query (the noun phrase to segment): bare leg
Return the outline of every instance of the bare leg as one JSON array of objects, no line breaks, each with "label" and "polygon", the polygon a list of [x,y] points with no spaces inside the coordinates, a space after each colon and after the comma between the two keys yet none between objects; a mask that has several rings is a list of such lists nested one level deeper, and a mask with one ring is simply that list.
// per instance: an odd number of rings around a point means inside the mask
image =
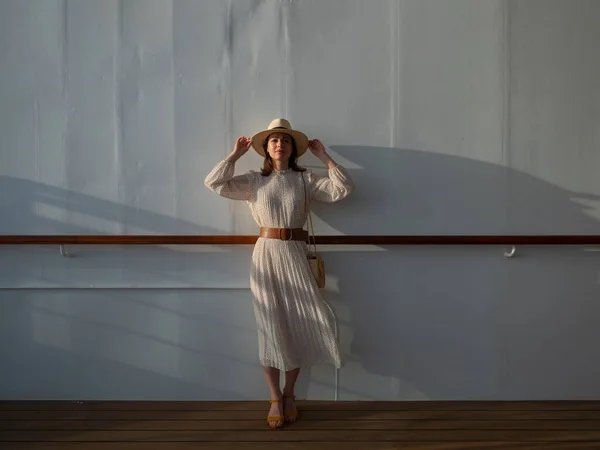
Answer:
[{"label": "bare leg", "polygon": [[295,391],[295,385],[299,375],[300,367],[292,370],[285,372],[285,386],[283,392],[284,402],[285,420],[289,422],[294,422],[297,418],[298,414],[296,408],[294,399]]},{"label": "bare leg", "polygon": [[[282,396],[280,388],[280,370],[276,368],[270,367],[264,367],[265,376],[267,381],[270,393],[270,400],[281,400]],[[283,403],[272,403],[268,416],[283,416]],[[282,422],[278,421],[271,421],[270,424],[271,426],[278,427],[282,425]]]}]

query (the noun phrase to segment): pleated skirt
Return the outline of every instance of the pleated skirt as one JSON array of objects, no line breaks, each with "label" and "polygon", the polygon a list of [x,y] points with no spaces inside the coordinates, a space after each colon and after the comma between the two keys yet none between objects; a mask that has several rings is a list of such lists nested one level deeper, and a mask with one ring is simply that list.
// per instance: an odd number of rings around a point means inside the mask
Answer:
[{"label": "pleated skirt", "polygon": [[314,279],[307,260],[307,245],[301,241],[286,241],[259,237],[253,250],[250,281],[257,327],[258,337],[259,358],[261,365],[286,371],[318,364],[332,364],[339,368],[343,365],[338,342],[336,320],[333,312],[322,296]]}]

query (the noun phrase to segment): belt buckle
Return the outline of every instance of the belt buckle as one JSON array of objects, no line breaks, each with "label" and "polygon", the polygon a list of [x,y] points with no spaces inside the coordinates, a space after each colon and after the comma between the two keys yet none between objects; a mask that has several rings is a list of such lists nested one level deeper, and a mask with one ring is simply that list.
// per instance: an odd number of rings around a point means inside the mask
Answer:
[{"label": "belt buckle", "polygon": [[291,241],[293,236],[293,230],[289,229],[290,234],[288,239],[284,239],[282,236],[282,231],[287,230],[284,228],[280,228],[279,231],[279,236],[280,240],[287,241]]}]

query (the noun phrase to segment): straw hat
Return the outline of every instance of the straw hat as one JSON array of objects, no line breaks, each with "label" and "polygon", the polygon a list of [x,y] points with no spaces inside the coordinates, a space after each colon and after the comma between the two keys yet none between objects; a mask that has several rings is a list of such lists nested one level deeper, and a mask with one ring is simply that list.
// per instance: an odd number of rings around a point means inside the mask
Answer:
[{"label": "straw hat", "polygon": [[298,152],[298,157],[305,153],[308,147],[309,139],[305,134],[297,130],[294,130],[288,120],[282,118],[278,118],[273,120],[266,129],[255,134],[252,138],[252,146],[263,158],[265,154],[263,147],[266,138],[271,134],[279,132],[280,133],[284,133],[292,136],[295,141]]}]

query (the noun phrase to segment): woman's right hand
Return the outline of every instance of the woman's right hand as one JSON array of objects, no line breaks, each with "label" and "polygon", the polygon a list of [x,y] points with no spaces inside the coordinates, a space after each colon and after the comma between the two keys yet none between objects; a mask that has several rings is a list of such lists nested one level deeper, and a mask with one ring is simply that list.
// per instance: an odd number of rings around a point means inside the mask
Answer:
[{"label": "woman's right hand", "polygon": [[234,149],[231,155],[233,158],[238,159],[246,153],[250,147],[252,143],[252,139],[244,136],[240,136],[237,140],[235,144]]}]

